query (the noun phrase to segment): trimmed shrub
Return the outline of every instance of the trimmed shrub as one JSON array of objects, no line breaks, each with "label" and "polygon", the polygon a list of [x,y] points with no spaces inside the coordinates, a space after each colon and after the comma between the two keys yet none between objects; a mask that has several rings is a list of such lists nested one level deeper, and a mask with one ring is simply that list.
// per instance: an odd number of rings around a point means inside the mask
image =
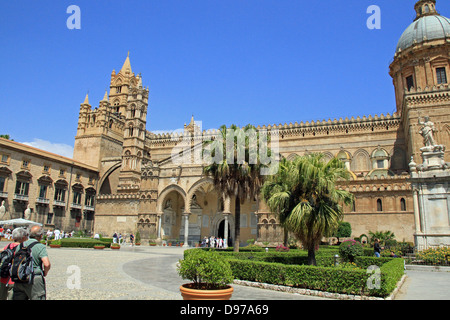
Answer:
[{"label": "trimmed shrub", "polygon": [[61,239],[61,247],[83,248],[93,248],[95,244],[96,245],[103,245],[108,248],[110,247],[111,243],[94,239],[86,238],[63,238],[65,239]]},{"label": "trimmed shrub", "polygon": [[363,246],[358,241],[352,240],[347,240],[343,242],[342,242],[339,247],[339,252],[340,256],[343,260],[344,261],[354,262],[356,257],[361,256],[364,254]]},{"label": "trimmed shrub", "polygon": [[221,257],[217,252],[211,251],[196,250],[189,253],[191,254],[185,255],[184,260],[180,260],[177,265],[177,270],[179,274],[183,279],[187,279],[193,282],[195,289],[205,289],[209,290],[216,289],[222,289],[227,287],[227,285],[233,281],[233,277],[229,262]]}]

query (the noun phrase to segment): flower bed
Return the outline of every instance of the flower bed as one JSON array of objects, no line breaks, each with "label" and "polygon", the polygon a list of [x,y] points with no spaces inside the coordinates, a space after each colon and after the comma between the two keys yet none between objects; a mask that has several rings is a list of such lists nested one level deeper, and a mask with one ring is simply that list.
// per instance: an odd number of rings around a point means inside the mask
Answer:
[{"label": "flower bed", "polygon": [[426,264],[437,265],[449,265],[450,261],[450,248],[448,247],[441,247],[437,248],[431,248],[421,251],[417,253],[417,260],[421,261]]}]

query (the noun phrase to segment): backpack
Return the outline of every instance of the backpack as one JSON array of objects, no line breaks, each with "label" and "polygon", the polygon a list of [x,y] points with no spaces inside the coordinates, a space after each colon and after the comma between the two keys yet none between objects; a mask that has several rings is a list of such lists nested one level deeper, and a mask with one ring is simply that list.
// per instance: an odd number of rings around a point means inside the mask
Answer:
[{"label": "backpack", "polygon": [[11,248],[11,244],[9,244],[7,248],[3,251],[1,252],[0,257],[0,277],[3,278],[9,278],[10,274],[10,269],[12,262],[12,261],[14,254],[14,248]]},{"label": "backpack", "polygon": [[38,241],[32,243],[26,247],[23,246],[23,243],[20,244],[18,249],[14,255],[11,266],[10,271],[10,277],[13,282],[22,283],[28,283],[28,284],[32,283],[34,277],[33,256],[32,258],[31,248],[40,242],[36,242]]}]

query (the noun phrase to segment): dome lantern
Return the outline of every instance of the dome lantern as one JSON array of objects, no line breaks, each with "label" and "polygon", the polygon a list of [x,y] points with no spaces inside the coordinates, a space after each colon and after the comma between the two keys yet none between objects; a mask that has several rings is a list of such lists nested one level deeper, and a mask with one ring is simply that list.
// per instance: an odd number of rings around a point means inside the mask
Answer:
[{"label": "dome lantern", "polygon": [[434,15],[438,15],[435,5],[436,5],[436,0],[421,0],[416,3],[414,8],[416,12],[416,17],[414,21],[415,21],[420,18],[426,16]]}]

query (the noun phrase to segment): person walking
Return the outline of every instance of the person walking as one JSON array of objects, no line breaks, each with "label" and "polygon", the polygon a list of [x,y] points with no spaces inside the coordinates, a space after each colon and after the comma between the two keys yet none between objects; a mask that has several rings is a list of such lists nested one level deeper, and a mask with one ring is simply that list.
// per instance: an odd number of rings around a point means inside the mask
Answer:
[{"label": "person walking", "polygon": [[[4,278],[0,278],[0,300],[12,300],[13,296],[13,291],[14,283],[9,276]],[[15,248],[21,243],[28,239],[28,232],[23,228],[15,228],[12,233],[12,237],[14,242],[7,245],[2,251],[9,249],[15,252]]]},{"label": "person walking", "polygon": [[376,257],[380,257],[381,250],[384,249],[384,248],[380,246],[379,240],[380,239],[376,238],[374,244],[374,253]]},{"label": "person walking", "polygon": [[130,246],[134,246],[134,235],[132,232],[130,235]]},{"label": "person walking", "polygon": [[[51,266],[47,251],[46,246],[40,243],[36,243],[31,249],[33,260],[34,278],[31,284],[15,282],[13,293],[13,300],[46,300],[46,291],[45,278],[50,270]],[[26,247],[41,240],[43,235],[43,229],[39,226],[33,226],[30,230],[29,239],[25,241],[20,245],[16,247],[16,253],[21,246]]]}]

